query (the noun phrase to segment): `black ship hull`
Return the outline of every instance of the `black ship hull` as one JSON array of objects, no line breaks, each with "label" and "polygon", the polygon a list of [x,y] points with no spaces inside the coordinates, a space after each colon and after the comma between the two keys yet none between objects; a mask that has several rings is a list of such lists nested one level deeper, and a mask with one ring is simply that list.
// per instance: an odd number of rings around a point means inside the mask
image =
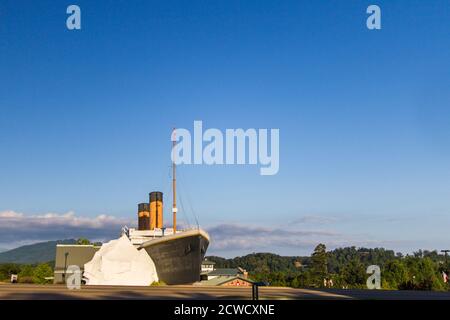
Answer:
[{"label": "black ship hull", "polygon": [[200,280],[201,264],[209,244],[209,237],[206,232],[199,230],[190,230],[167,236],[161,238],[148,241],[142,244],[139,249],[145,249],[155,264],[159,280],[171,285],[184,284],[188,284],[196,282]]}]

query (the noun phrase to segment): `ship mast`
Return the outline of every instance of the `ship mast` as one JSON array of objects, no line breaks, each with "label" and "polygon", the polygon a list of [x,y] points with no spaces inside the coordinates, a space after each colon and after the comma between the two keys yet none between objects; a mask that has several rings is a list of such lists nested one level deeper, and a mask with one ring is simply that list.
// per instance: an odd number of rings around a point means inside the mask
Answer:
[{"label": "ship mast", "polygon": [[[176,216],[177,212],[176,199],[176,168],[175,161],[173,158],[175,157],[175,153],[173,153],[172,159],[172,176],[173,206],[172,210],[173,214],[173,232],[175,235],[176,231]],[[176,130],[174,127],[173,131],[172,144],[172,153],[175,149],[176,137]]]}]

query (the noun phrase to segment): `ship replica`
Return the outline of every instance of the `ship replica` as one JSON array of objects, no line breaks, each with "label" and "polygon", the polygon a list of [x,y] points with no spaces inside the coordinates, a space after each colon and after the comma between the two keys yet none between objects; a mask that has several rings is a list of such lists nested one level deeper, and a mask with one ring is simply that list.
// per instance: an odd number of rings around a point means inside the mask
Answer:
[{"label": "ship replica", "polygon": [[[114,245],[119,246],[119,241],[125,239],[132,249],[145,250],[151,258],[151,269],[156,269],[157,279],[170,285],[189,284],[200,281],[201,265],[210,241],[208,234],[198,227],[193,229],[177,230],[176,182],[176,165],[172,160],[172,180],[173,202],[172,208],[173,218],[172,227],[164,227],[163,218],[163,192],[150,192],[149,197],[149,202],[138,204],[138,228],[123,227],[120,239],[114,240],[100,247],[93,245],[75,245],[57,244],[56,249],[54,277],[54,283],[65,283],[69,273],[68,266],[78,266],[84,273],[86,284],[93,283],[113,283],[127,284],[127,279],[110,281],[116,276],[117,270],[124,271],[119,258],[119,267],[115,265],[117,258],[130,257],[123,251],[126,245],[113,254],[114,259],[103,259],[101,254],[110,254]],[[133,274],[131,278],[141,284],[144,277],[139,280],[139,275]],[[109,268],[98,266],[104,263],[109,264]],[[118,276],[124,278],[123,272]],[[86,274],[86,266],[88,266],[88,271]],[[133,272],[131,267],[128,272]],[[148,270],[151,275],[152,270]],[[104,253],[100,252],[104,249]]]},{"label": "ship replica", "polygon": [[187,284],[196,282],[200,280],[201,265],[210,241],[209,235],[203,230],[198,227],[194,229],[177,230],[176,179],[176,166],[174,161],[172,161],[172,187],[173,203],[172,207],[173,219],[173,224],[172,228],[165,228],[163,222],[163,192],[151,192],[149,195],[149,202],[138,204],[138,229],[124,227],[121,234],[126,234],[134,246],[139,250],[145,250],[149,255],[155,264],[159,280],[171,285],[180,284]]}]

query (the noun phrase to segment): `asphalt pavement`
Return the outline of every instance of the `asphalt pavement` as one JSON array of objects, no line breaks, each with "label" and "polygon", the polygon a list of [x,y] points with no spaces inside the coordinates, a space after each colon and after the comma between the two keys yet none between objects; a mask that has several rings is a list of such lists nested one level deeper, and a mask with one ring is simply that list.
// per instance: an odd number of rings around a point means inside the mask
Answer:
[{"label": "asphalt pavement", "polygon": [[[16,284],[0,284],[0,299],[30,299],[37,300],[42,299],[46,300],[87,299],[208,299],[233,299],[244,300],[253,298],[251,287],[221,287],[193,286],[165,286],[143,287],[115,286],[83,286],[78,290],[70,290],[62,285],[38,285]],[[274,299],[278,300],[289,299],[302,300],[306,299],[311,300],[358,299],[369,300],[450,300],[450,292],[404,291],[370,290],[300,289],[278,287],[259,287],[259,299]]]}]

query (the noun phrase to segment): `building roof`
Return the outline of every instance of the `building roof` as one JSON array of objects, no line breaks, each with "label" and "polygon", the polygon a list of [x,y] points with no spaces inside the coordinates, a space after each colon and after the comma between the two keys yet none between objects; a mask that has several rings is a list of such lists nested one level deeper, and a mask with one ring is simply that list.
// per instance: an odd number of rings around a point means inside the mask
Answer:
[{"label": "building roof", "polygon": [[247,278],[245,278],[238,276],[218,276],[218,277],[208,280],[200,282],[201,285],[212,286],[218,286],[237,279],[248,282],[252,284],[255,282]]},{"label": "building roof", "polygon": [[238,269],[236,268],[218,268],[208,273],[208,276],[236,276],[243,273]]},{"label": "building roof", "polygon": [[211,261],[206,259],[202,261],[202,265],[214,265],[217,264],[213,261]]},{"label": "building roof", "polygon": [[[94,254],[101,248],[93,245],[56,245],[55,268],[55,272],[64,272],[64,269],[71,265],[76,265],[83,269],[84,268],[84,264],[88,262],[92,259]],[[67,261],[66,258],[66,253],[67,255]]]}]

